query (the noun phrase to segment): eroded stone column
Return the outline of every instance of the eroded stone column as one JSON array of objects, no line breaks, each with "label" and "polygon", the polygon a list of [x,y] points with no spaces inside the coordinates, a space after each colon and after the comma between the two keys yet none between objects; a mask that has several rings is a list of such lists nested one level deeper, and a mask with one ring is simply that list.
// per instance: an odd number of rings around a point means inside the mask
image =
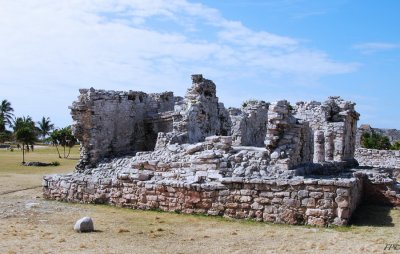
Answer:
[{"label": "eroded stone column", "polygon": [[325,134],[325,161],[333,161],[334,159],[334,136],[332,132],[331,131],[327,131]]},{"label": "eroded stone column", "polygon": [[339,161],[337,162],[343,161],[344,147],[344,142],[343,137],[341,133],[340,132],[338,136],[338,133],[334,140],[334,161]]},{"label": "eroded stone column", "polygon": [[314,152],[313,161],[314,163],[323,162],[325,161],[325,141],[324,132],[319,130],[314,133]]}]

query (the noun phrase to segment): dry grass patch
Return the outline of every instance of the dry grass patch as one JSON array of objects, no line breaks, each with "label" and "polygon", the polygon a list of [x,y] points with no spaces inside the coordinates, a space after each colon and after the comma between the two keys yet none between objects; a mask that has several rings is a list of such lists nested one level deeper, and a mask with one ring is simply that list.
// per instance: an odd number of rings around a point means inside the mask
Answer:
[{"label": "dry grass patch", "polygon": [[[158,212],[154,211],[142,211],[99,205],[87,205],[63,203],[39,199],[40,206],[35,209],[36,213],[25,212],[19,216],[1,219],[0,228],[1,232],[7,232],[2,237],[1,245],[11,250],[24,253],[36,252],[41,253],[51,247],[54,253],[133,253],[185,253],[313,253],[382,253],[385,243],[399,242],[397,234],[400,228],[399,211],[395,210],[389,211],[394,223],[392,227],[353,226],[344,231],[327,228],[312,228],[301,226],[273,225],[264,223],[232,220],[216,217],[210,217]],[[96,232],[87,234],[79,234],[74,232],[72,228],[75,221],[84,216],[89,216],[93,218]],[[31,196],[36,194],[37,190],[27,190],[24,195]],[[25,202],[22,195],[13,197],[20,202]],[[166,222],[162,224],[155,223],[162,220]]]}]

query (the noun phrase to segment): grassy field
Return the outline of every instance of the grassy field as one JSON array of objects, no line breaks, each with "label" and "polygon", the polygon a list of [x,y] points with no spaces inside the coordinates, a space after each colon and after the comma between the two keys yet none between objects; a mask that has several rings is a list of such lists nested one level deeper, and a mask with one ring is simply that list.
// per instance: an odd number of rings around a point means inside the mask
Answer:
[{"label": "grassy field", "polygon": [[[275,225],[248,221],[240,221],[214,217],[188,215],[150,211],[140,211],[101,205],[71,204],[41,199],[41,179],[43,174],[72,172],[77,159],[78,149],[74,148],[71,159],[59,159],[54,148],[39,149],[27,155],[27,161],[60,162],[61,166],[40,168],[36,167],[26,167],[19,165],[22,157],[20,152],[0,151],[0,253],[397,253],[393,250],[384,251],[385,244],[400,244],[400,211],[384,207],[367,206],[359,208],[352,226],[340,228],[318,228],[302,226]],[[84,216],[91,216],[95,224],[96,232],[88,234],[77,234],[72,229],[74,222]]]},{"label": "grassy field", "polygon": [[[51,162],[56,161],[60,162],[60,166],[50,167],[26,167],[21,165],[22,159],[22,150],[16,149],[12,152],[4,149],[0,151],[0,173],[30,173],[34,172],[47,174],[53,171],[59,172],[63,172],[65,170],[70,171],[73,169],[79,158],[79,146],[75,146],[71,149],[71,153],[68,159],[59,158],[55,147],[51,146],[39,146],[32,152],[25,153],[25,161],[37,161],[50,163]],[[59,148],[62,157],[62,148]]]},{"label": "grassy field", "polygon": [[0,178],[1,182],[0,189],[0,193],[40,186],[41,182],[42,176],[46,174],[63,173],[72,172],[79,158],[79,148],[77,145],[71,149],[71,153],[69,159],[59,158],[55,147],[38,147],[32,152],[26,153],[25,157],[25,161],[37,161],[50,163],[57,160],[60,164],[59,166],[39,167],[24,166],[21,164],[22,160],[22,150],[16,149],[12,152],[8,150],[0,150]]}]

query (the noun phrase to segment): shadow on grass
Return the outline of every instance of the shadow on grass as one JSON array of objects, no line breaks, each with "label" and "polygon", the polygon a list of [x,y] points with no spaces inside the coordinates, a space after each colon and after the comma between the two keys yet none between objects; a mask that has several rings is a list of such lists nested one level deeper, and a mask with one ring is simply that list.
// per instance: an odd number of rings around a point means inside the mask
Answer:
[{"label": "shadow on grass", "polygon": [[392,218],[390,215],[390,211],[394,208],[388,206],[370,205],[360,205],[354,213],[350,222],[351,225],[358,226],[363,226],[386,227],[392,227],[394,226]]},{"label": "shadow on grass", "polygon": [[81,158],[77,157],[69,157],[64,159],[71,160],[78,160]]},{"label": "shadow on grass", "polygon": [[105,232],[102,230],[100,230],[94,229],[93,231],[85,232],[81,232],[79,233],[86,234],[101,233]]}]

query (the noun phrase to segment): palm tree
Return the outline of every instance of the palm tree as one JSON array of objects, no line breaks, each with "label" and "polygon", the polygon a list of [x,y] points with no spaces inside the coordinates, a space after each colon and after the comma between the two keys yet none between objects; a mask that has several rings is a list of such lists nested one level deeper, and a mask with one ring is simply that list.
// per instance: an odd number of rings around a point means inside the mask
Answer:
[{"label": "palm tree", "polygon": [[13,128],[14,128],[15,137],[17,141],[22,143],[23,158],[22,162],[24,165],[25,161],[25,146],[32,145],[35,143],[36,139],[36,129],[35,124],[32,119],[32,118],[28,116],[29,117],[19,117],[14,120]]},{"label": "palm tree", "polygon": [[2,100],[0,106],[0,132],[4,132],[5,130],[5,126],[8,125],[10,126],[12,123],[13,113],[11,113],[15,110],[11,107],[11,103],[10,102],[6,100]]},{"label": "palm tree", "polygon": [[29,116],[25,117],[25,116],[21,117],[18,117],[12,120],[11,126],[15,132],[20,128],[25,127],[23,126],[28,126],[34,129],[35,131],[35,124],[31,117]]},{"label": "palm tree", "polygon": [[46,117],[42,117],[41,121],[39,121],[37,122],[38,126],[38,130],[40,134],[41,135],[43,140],[45,139],[46,135],[48,135],[50,131],[54,129],[54,124],[52,124],[49,117],[45,118]]}]

